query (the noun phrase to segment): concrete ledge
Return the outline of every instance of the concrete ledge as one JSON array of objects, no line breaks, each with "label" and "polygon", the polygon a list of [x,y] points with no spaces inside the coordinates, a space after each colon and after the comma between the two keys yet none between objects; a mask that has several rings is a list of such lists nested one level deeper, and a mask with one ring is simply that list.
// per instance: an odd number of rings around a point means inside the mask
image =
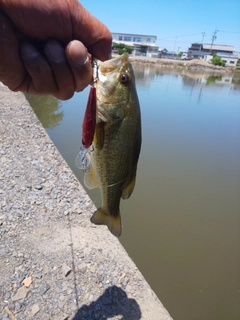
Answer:
[{"label": "concrete ledge", "polygon": [[[34,114],[23,94],[11,92],[0,83],[0,271],[0,319],[54,319],[58,320],[71,319],[130,319],[167,320],[172,319],[117,239],[104,227],[96,227],[91,224],[89,219],[95,207],[63,159]],[[30,276],[30,287],[24,286],[21,281]]]}]

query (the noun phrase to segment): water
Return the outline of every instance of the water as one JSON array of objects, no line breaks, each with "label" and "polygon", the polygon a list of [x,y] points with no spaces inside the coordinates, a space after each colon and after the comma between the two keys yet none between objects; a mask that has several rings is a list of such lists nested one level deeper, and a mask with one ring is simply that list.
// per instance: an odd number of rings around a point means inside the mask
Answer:
[{"label": "water", "polygon": [[[127,251],[174,319],[213,320],[240,320],[240,314],[240,168],[240,75],[226,77],[217,75],[202,74],[198,71],[193,72],[136,65],[135,72],[142,113],[143,144],[138,167],[137,182],[134,192],[129,200],[121,202],[121,211],[123,226],[123,233],[120,240]],[[69,102],[60,102],[52,98],[41,99],[33,97],[29,98],[36,112],[43,123],[48,133],[78,178],[82,183],[82,172],[75,167],[74,160],[79,150],[81,138],[81,124],[89,90],[82,93],[76,94]],[[96,206],[100,205],[99,189],[88,192]],[[41,107],[48,104],[48,109]]]}]

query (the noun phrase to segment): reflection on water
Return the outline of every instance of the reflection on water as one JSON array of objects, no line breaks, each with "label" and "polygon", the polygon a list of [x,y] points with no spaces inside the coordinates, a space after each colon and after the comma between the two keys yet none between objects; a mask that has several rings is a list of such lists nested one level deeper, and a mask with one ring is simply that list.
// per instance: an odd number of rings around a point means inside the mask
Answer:
[{"label": "reflection on water", "polygon": [[53,128],[59,125],[62,120],[64,115],[63,111],[57,113],[58,109],[62,106],[59,100],[51,96],[34,96],[27,94],[26,93],[26,97],[44,128]]},{"label": "reflection on water", "polygon": [[[218,84],[231,85],[234,90],[240,90],[239,86],[240,82],[240,72],[231,73],[227,74],[220,74],[219,72],[215,72],[207,73],[203,70],[189,69],[184,69],[181,67],[168,67],[159,65],[145,64],[135,64],[133,63],[135,71],[135,75],[138,85],[143,85],[141,86],[147,87],[151,85],[151,81],[157,78],[163,77],[167,74],[170,74],[176,77],[181,77],[185,84],[191,83],[195,85],[199,85],[203,83],[206,84]],[[234,86],[235,83],[238,86]]]},{"label": "reflection on water", "polygon": [[[147,280],[174,319],[213,320],[240,320],[240,196],[240,93],[239,76],[235,75],[228,81],[222,81],[226,75],[206,74],[196,70],[192,71],[180,69],[135,65],[135,72],[142,114],[143,143],[139,162],[136,186],[133,194],[129,200],[121,202],[121,211],[123,226],[123,233],[120,240]],[[78,178],[82,183],[82,172],[75,167],[74,161],[79,149],[81,138],[81,125],[88,94],[88,89],[76,95],[68,102],[62,102],[64,116],[61,124],[48,132]],[[100,205],[100,195],[97,189],[88,193],[96,205]]]}]

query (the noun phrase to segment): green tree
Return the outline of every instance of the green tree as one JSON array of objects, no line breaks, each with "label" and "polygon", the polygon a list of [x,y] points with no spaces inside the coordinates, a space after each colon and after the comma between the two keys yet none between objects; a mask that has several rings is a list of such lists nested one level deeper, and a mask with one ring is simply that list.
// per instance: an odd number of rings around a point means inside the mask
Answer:
[{"label": "green tree", "polygon": [[225,63],[221,58],[216,55],[215,54],[211,60],[210,60],[214,65],[223,66],[225,67]]},{"label": "green tree", "polygon": [[59,125],[62,120],[64,115],[63,111],[59,112],[57,112],[61,105],[61,103],[59,100],[52,96],[35,96],[27,94],[25,94],[26,97],[29,103],[36,114],[39,120],[44,128],[54,128],[54,127]]},{"label": "green tree", "polygon": [[133,48],[122,43],[113,43],[112,46],[113,49],[117,49],[119,54],[121,55],[122,54],[126,52],[130,54],[131,54],[133,49],[131,49]]},{"label": "green tree", "polygon": [[215,83],[218,79],[219,81],[222,80],[222,76],[209,76],[206,80],[206,84],[209,85]]}]

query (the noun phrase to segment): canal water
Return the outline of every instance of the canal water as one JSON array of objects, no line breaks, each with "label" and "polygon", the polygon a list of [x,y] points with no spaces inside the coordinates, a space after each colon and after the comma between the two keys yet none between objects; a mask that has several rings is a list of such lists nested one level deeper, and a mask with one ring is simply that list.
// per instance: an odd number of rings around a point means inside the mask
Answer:
[{"label": "canal water", "polygon": [[[123,233],[120,240],[127,251],[174,319],[183,320],[189,319],[194,320],[240,320],[240,156],[240,74],[232,76],[223,76],[215,74],[204,74],[199,71],[188,71],[141,65],[134,65],[136,80],[141,107],[143,142],[138,168],[136,187],[130,199],[121,202],[121,212],[123,227]],[[87,89],[66,102],[62,102],[50,97],[41,98],[28,96],[30,103],[55,144],[82,184],[82,172],[76,168],[74,161],[80,146],[82,121],[88,94]],[[101,203],[99,189],[88,192],[96,207]]]}]

